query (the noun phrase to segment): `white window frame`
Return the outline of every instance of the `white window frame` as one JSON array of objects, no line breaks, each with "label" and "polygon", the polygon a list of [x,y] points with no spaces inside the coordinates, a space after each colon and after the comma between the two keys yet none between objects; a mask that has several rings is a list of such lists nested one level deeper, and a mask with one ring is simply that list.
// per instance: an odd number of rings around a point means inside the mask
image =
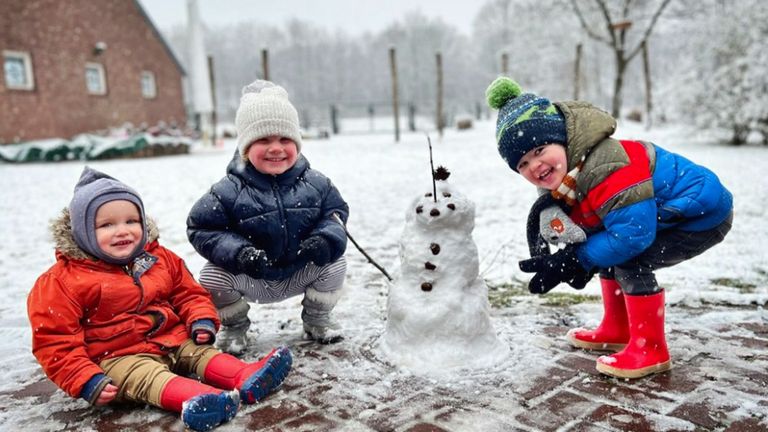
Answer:
[{"label": "white window frame", "polygon": [[[88,94],[95,95],[107,95],[107,88],[106,75],[104,70],[104,66],[100,63],[90,62],[85,63],[85,71],[86,89]],[[91,87],[89,80],[89,70],[95,70],[97,73],[97,75],[101,88],[96,89]]]},{"label": "white window frame", "polygon": [[142,96],[146,99],[153,99],[157,97],[157,87],[156,83],[155,74],[151,71],[145,70],[141,72],[140,79],[141,88]]},{"label": "white window frame", "polygon": [[[7,89],[20,90],[34,90],[34,75],[32,69],[32,62],[29,52],[10,50],[3,50],[3,69],[5,85]],[[24,69],[24,75],[25,82],[21,84],[10,83],[8,77],[5,72],[5,65],[6,59],[16,59],[22,61]]]}]

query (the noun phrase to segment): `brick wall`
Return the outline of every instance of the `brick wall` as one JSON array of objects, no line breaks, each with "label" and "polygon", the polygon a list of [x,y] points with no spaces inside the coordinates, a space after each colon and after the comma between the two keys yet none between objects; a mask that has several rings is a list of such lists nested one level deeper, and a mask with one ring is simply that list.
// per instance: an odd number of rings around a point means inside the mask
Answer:
[{"label": "brick wall", "polygon": [[[69,138],[79,133],[114,126],[119,126],[126,122],[154,124],[161,120],[183,124],[186,120],[183,102],[181,72],[150,24],[145,20],[138,5],[132,0],[0,0],[0,50],[28,51],[32,58],[35,88],[31,91],[6,89],[4,78],[0,80],[0,143],[4,143],[51,137]],[[88,95],[85,83],[85,66],[88,61],[104,65],[107,85],[107,95]],[[140,81],[143,70],[154,72],[158,94],[153,100],[142,97]],[[93,50],[98,41],[108,44],[104,53],[96,55]]]}]

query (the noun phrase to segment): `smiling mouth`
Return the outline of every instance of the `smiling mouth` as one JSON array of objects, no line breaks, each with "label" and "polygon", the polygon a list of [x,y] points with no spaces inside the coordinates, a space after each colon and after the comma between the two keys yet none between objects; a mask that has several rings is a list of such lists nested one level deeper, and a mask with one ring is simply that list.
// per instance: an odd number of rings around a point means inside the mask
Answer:
[{"label": "smiling mouth", "polygon": [[125,240],[123,241],[119,241],[115,243],[112,244],[112,246],[116,247],[120,247],[130,245],[134,242],[133,241]]},{"label": "smiling mouth", "polygon": [[538,176],[538,178],[540,181],[544,181],[553,171],[553,170],[551,167],[544,172]]},{"label": "smiling mouth", "polygon": [[287,159],[285,158],[265,158],[266,161],[271,162],[282,162]]}]

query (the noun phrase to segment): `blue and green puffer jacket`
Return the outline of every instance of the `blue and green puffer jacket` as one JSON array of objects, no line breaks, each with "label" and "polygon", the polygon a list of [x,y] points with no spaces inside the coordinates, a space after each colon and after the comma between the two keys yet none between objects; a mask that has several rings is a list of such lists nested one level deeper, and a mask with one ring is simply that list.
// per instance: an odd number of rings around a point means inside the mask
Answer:
[{"label": "blue and green puffer jacket", "polygon": [[346,224],[349,208],[337,189],[327,177],[312,168],[305,157],[300,154],[294,166],[284,173],[276,176],[260,173],[249,163],[242,160],[236,151],[227,168],[227,175],[212,186],[210,190],[193,205],[187,220],[187,234],[190,241],[199,254],[214,264],[235,274],[239,273],[237,255],[245,246],[252,246],[265,252],[272,265],[265,271],[264,278],[270,280],[278,280],[287,278],[306,265],[306,261],[298,258],[299,244],[311,236],[319,235],[327,241],[331,248],[331,259],[335,260],[342,256],[346,248],[346,235],[343,227],[332,217],[335,212]]},{"label": "blue and green puffer jacket", "polygon": [[585,102],[558,102],[557,106],[566,119],[567,144],[566,151],[569,171],[583,160],[583,167],[576,181],[576,203],[569,216],[587,232],[587,240],[577,248],[577,255],[585,267],[607,268],[624,262],[641,253],[653,243],[657,232],[668,229],[697,232],[712,229],[727,219],[733,209],[733,197],[712,171],[681,156],[652,143],[640,141],[618,140],[611,137],[617,124],[609,114]]}]

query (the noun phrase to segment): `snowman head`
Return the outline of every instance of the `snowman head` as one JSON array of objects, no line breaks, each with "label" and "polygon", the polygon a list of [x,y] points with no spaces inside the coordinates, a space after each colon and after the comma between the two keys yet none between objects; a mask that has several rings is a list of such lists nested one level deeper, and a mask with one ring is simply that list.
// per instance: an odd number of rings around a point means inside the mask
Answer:
[{"label": "snowman head", "polygon": [[462,194],[453,189],[451,185],[447,183],[448,171],[441,167],[437,170],[435,186],[437,197],[432,190],[415,198],[407,210],[406,223],[422,226],[428,229],[452,229],[470,233],[474,227],[474,204]]}]

